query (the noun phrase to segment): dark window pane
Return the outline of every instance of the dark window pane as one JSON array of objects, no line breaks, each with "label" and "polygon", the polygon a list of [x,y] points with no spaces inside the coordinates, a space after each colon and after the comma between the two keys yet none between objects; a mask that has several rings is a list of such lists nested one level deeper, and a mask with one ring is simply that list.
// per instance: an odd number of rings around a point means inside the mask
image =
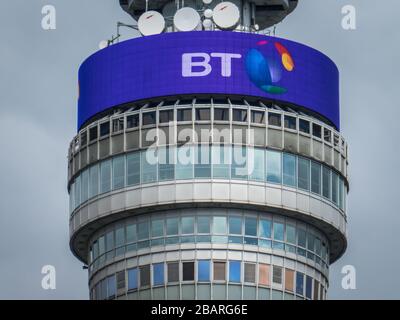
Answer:
[{"label": "dark window pane", "polygon": [[281,223],[274,222],[273,226],[274,230],[274,240],[278,240],[283,241],[284,239],[284,225],[285,224]]},{"label": "dark window pane", "polygon": [[277,266],[273,266],[273,280],[272,278],[273,283],[280,284],[282,284],[282,267]]},{"label": "dark window pane", "polygon": [[296,187],[296,182],[297,178],[296,171],[296,156],[289,154],[285,154],[284,152],[283,157],[283,184],[287,186]]},{"label": "dark window pane", "polygon": [[183,281],[194,281],[194,262],[183,262],[182,265],[183,270],[182,271]]},{"label": "dark window pane", "polygon": [[168,218],[166,222],[166,227],[167,235],[177,235],[179,231],[179,219],[177,218]]},{"label": "dark window pane", "polygon": [[210,261],[208,260],[199,260],[198,263],[198,281],[210,281]]},{"label": "dark window pane", "polygon": [[229,261],[229,281],[232,282],[240,283],[241,277],[241,262],[239,261]]},{"label": "dark window pane", "polygon": [[299,295],[303,295],[304,293],[304,274],[299,272],[296,272],[296,293]]},{"label": "dark window pane", "polygon": [[281,125],[281,116],[280,114],[270,113],[268,115],[268,123],[269,125],[278,126],[280,127]]},{"label": "dark window pane", "polygon": [[150,284],[150,265],[144,265],[146,266],[142,266],[139,268],[140,272],[140,285],[141,287],[145,286],[149,286]]},{"label": "dark window pane", "polygon": [[303,132],[309,134],[310,132],[310,122],[306,120],[302,119],[299,119],[299,128],[300,132]]},{"label": "dark window pane", "polygon": [[310,187],[309,188],[310,172],[310,161],[306,159],[302,158],[298,158],[298,187],[301,189],[309,191]]},{"label": "dark window pane", "polygon": [[97,126],[90,128],[89,133],[89,137],[90,141],[96,140],[98,136],[98,130]]},{"label": "dark window pane", "polygon": [[312,125],[313,131],[313,136],[320,138],[321,138],[322,135],[321,130],[321,126],[314,123],[313,122],[313,127]]},{"label": "dark window pane", "polygon": [[254,264],[245,263],[244,268],[244,281],[248,283],[255,283],[255,269],[256,265]]},{"label": "dark window pane", "polygon": [[128,270],[128,290],[135,289],[137,289],[138,285],[138,277],[137,268],[132,269]]},{"label": "dark window pane", "polygon": [[174,120],[173,117],[173,110],[164,110],[159,112],[159,122],[161,123],[165,123],[172,122]]},{"label": "dark window pane", "polygon": [[86,145],[87,143],[87,131],[84,131],[81,135],[81,140],[80,138],[81,146],[81,147]]},{"label": "dark window pane", "polygon": [[127,128],[134,128],[139,126],[139,114],[134,114],[136,115],[131,115],[127,116]]},{"label": "dark window pane", "polygon": [[237,109],[233,109],[233,121],[242,122],[247,122],[247,110]]},{"label": "dark window pane", "polygon": [[138,239],[140,240],[144,239],[148,239],[149,237],[149,222],[147,221],[143,222],[140,222],[138,225]]},{"label": "dark window pane", "polygon": [[326,128],[324,128],[324,140],[328,142],[331,142],[331,137],[332,135],[330,130]]},{"label": "dark window pane", "polygon": [[304,248],[306,247],[306,231],[300,228],[298,230],[298,245]]},{"label": "dark window pane", "polygon": [[259,124],[263,124],[264,122],[264,120],[265,112],[259,111],[251,111],[251,122],[254,123]]},{"label": "dark window pane", "polygon": [[239,217],[229,217],[229,233],[232,234],[242,234],[242,219]]},{"label": "dark window pane", "polygon": [[113,125],[113,132],[118,132],[123,130],[124,128],[124,118],[117,118],[119,119],[115,119],[112,121]]},{"label": "dark window pane", "polygon": [[215,262],[213,263],[214,269],[214,280],[220,280],[224,281],[226,280],[225,271],[225,262]]},{"label": "dark window pane", "polygon": [[197,108],[196,111],[196,120],[201,121],[209,121],[210,119],[210,109],[208,108]]},{"label": "dark window pane", "polygon": [[142,116],[143,117],[142,119],[143,125],[151,125],[156,123],[156,112],[146,112],[148,113],[143,113]]},{"label": "dark window pane", "polygon": [[225,108],[214,108],[214,120],[217,121],[229,121],[229,109]]},{"label": "dark window pane", "polygon": [[167,265],[168,269],[168,283],[174,282],[178,282],[179,280],[179,263],[177,262],[173,263],[170,263]]},{"label": "dark window pane", "polygon": [[267,238],[271,238],[271,222],[272,221],[268,220],[261,219],[260,222],[260,237]]},{"label": "dark window pane", "polygon": [[200,216],[198,217],[197,228],[197,232],[200,233],[210,233],[210,217],[206,217]]},{"label": "dark window pane", "polygon": [[331,195],[331,172],[327,167],[323,166],[322,169],[322,176],[323,186],[322,184],[323,190],[323,196],[329,199],[330,199]]},{"label": "dark window pane", "polygon": [[181,224],[182,222],[182,234],[193,234],[194,232],[194,217],[182,217]]},{"label": "dark window pane", "polygon": [[311,162],[311,190],[312,192],[317,194],[321,194],[321,165],[317,163],[313,162]]},{"label": "dark window pane", "polygon": [[257,219],[255,218],[250,218],[246,217],[245,220],[245,235],[250,236],[257,236]]},{"label": "dark window pane", "polygon": [[296,118],[294,117],[285,115],[284,118],[284,124],[285,128],[296,130],[297,128],[296,122]]},{"label": "dark window pane", "polygon": [[192,109],[178,109],[177,112],[177,121],[191,121],[192,119]]},{"label": "dark window pane", "polygon": [[106,123],[101,123],[100,126],[100,137],[102,137],[108,135],[110,132],[110,123],[108,122],[104,122]]},{"label": "dark window pane", "polygon": [[163,285],[164,283],[164,263],[153,264],[153,284],[156,285]]}]

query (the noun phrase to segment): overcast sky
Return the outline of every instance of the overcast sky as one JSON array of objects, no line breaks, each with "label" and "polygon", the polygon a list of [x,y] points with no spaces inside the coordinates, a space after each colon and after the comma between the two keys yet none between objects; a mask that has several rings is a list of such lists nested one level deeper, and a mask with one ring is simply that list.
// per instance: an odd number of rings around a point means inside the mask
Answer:
[{"label": "overcast sky", "polygon": [[[77,70],[81,62],[98,48],[98,43],[114,34],[117,21],[132,23],[131,18],[121,10],[117,0],[0,0],[0,7],[0,194],[0,299],[88,299],[87,271],[82,270],[82,265],[70,252],[68,243],[67,148],[76,131]],[[400,110],[397,97],[400,90],[399,61],[400,35],[397,28],[400,1],[392,0],[383,1],[371,0],[301,0],[298,9],[277,27],[277,35],[309,45],[329,55],[339,67],[341,78],[341,114],[342,132],[350,145],[350,193],[348,199],[348,249],[344,256],[331,267],[329,297],[333,299],[342,298],[400,298],[400,290],[398,234],[400,228],[399,191],[399,128]],[[357,30],[346,31],[341,28],[341,8],[348,4],[355,5],[357,12]],[[343,290],[341,286],[341,268],[347,264],[355,265],[357,273],[357,290]],[[42,7],[47,4],[53,4],[57,11],[57,30],[45,31],[41,28]],[[57,274],[57,290],[42,290],[41,285],[41,268],[45,265],[55,265]],[[124,30],[126,38],[136,36],[131,30]]]}]

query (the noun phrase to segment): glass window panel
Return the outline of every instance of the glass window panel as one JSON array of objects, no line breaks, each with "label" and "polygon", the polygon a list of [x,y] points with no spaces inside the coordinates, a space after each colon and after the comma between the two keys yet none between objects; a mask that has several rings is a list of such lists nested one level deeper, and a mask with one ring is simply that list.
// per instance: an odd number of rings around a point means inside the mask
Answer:
[{"label": "glass window panel", "polygon": [[115,275],[113,275],[107,278],[107,297],[110,298],[114,298],[116,293],[116,282]]},{"label": "glass window panel", "polygon": [[128,186],[140,184],[140,152],[134,152],[136,153],[131,153],[127,155],[127,184]]},{"label": "glass window panel", "polygon": [[148,239],[149,237],[149,222],[147,221],[143,221],[145,222],[139,222],[138,225],[138,240]]},{"label": "glass window panel", "polygon": [[154,149],[147,149],[146,151],[142,151],[141,154],[141,166],[142,164],[141,173],[142,177],[141,178],[142,183],[156,182],[157,178],[157,163],[156,150]]},{"label": "glass window panel", "polygon": [[253,123],[260,124],[264,124],[264,122],[265,112],[261,111],[251,111],[251,122]]},{"label": "glass window panel", "polygon": [[259,227],[260,231],[260,237],[267,238],[271,238],[271,221],[266,219],[261,219],[260,222]]},{"label": "glass window panel", "polygon": [[100,178],[101,184],[100,182],[101,188],[100,188],[101,193],[109,192],[111,189],[111,160],[108,160],[101,163],[101,180]]},{"label": "glass window panel", "polygon": [[138,285],[138,275],[137,268],[133,268],[133,269],[128,270],[128,290],[137,289]]},{"label": "glass window panel", "polygon": [[309,184],[310,176],[310,161],[304,158],[299,157],[298,160],[298,187],[301,189],[309,191],[310,187],[310,182]]},{"label": "glass window panel", "polygon": [[193,234],[194,232],[194,217],[182,217],[182,234]]},{"label": "glass window panel", "polygon": [[196,120],[201,121],[209,121],[210,119],[210,108],[197,108],[195,109],[196,115]]},{"label": "glass window panel", "polygon": [[339,179],[338,175],[334,172],[332,172],[332,201],[336,204],[338,204],[338,181]]},{"label": "glass window panel", "polygon": [[301,132],[309,134],[310,132],[310,122],[308,121],[303,119],[299,119],[299,128],[300,132]]},{"label": "glass window panel", "polygon": [[343,179],[340,178],[339,183],[339,205],[340,209],[342,209],[343,211],[344,205],[343,207],[344,196],[344,192],[345,188],[344,187],[344,183]]},{"label": "glass window panel", "polygon": [[161,110],[163,111],[159,111],[159,123],[166,123],[174,121],[173,112],[173,110]]},{"label": "glass window panel", "polygon": [[123,227],[119,227],[121,228],[117,228],[115,234],[116,247],[119,247],[125,245],[125,228]]},{"label": "glass window panel", "polygon": [[291,116],[285,115],[284,118],[284,124],[285,128],[295,130],[297,129],[296,118]]},{"label": "glass window panel", "polygon": [[213,177],[216,178],[229,179],[230,175],[230,154],[231,150],[229,146],[223,145],[225,146],[212,146],[212,153],[213,173]]},{"label": "glass window panel", "polygon": [[98,241],[99,245],[99,256],[105,253],[105,237],[103,236],[101,236]]},{"label": "glass window panel", "polygon": [[160,237],[164,236],[164,229],[163,231],[164,225],[164,220],[160,219],[156,219],[158,220],[152,220],[152,237]]},{"label": "glass window panel", "polygon": [[250,236],[257,236],[257,220],[256,218],[252,218],[246,217],[245,220],[245,235]]},{"label": "glass window panel", "polygon": [[168,276],[168,283],[177,282],[179,281],[179,263],[177,262],[173,262],[175,263],[169,263],[167,264]]},{"label": "glass window panel", "polygon": [[78,176],[75,181],[75,208],[79,206],[81,203],[81,190],[80,185],[81,187],[81,178],[82,177]]},{"label": "glass window panel", "polygon": [[140,273],[140,286],[142,287],[149,286],[150,284],[150,265],[144,265],[146,266],[141,266],[139,267]]},{"label": "glass window panel", "polygon": [[310,276],[306,276],[306,298],[311,299],[312,297],[312,278]]},{"label": "glass window panel", "polygon": [[185,281],[194,281],[194,262],[183,262],[182,265],[182,280]]},{"label": "glass window panel", "polygon": [[134,128],[139,126],[139,114],[133,114],[135,115],[131,115],[127,116],[127,128]]},{"label": "glass window panel", "polygon": [[225,267],[226,263],[224,262],[214,262],[213,265],[214,276],[214,280],[221,281],[225,281],[226,279]]},{"label": "glass window panel", "polygon": [[277,266],[273,266],[273,277],[272,279],[273,283],[278,284],[282,284],[282,267]]},{"label": "glass window panel", "polygon": [[268,182],[277,183],[281,183],[281,153],[267,150],[267,180]]},{"label": "glass window panel", "polygon": [[296,228],[293,226],[287,224],[286,227],[286,240],[287,242],[292,244],[296,244]]},{"label": "glass window panel", "polygon": [[255,264],[245,263],[244,266],[244,282],[249,283],[255,283],[255,269],[256,265]]},{"label": "glass window panel", "polygon": [[179,232],[179,219],[177,218],[168,218],[166,221],[166,227],[167,235],[177,235]]},{"label": "glass window panel", "polygon": [[120,156],[113,159],[113,175],[112,173],[113,180],[113,187],[114,191],[116,189],[123,188],[125,184],[125,156]]},{"label": "glass window panel", "polygon": [[226,217],[214,217],[213,220],[213,233],[220,234],[226,234],[227,232],[227,221]]},{"label": "glass window panel", "polygon": [[311,192],[318,194],[321,194],[321,165],[315,162],[311,162]]},{"label": "glass window panel", "polygon": [[298,245],[304,248],[306,248],[306,231],[303,229],[299,228],[298,231]]},{"label": "glass window panel", "polygon": [[322,137],[321,128],[321,126],[314,123],[313,124],[312,126],[313,130],[313,136],[320,138]]},{"label": "glass window panel", "polygon": [[296,176],[297,178],[296,171],[296,156],[289,154],[284,153],[283,156],[283,184],[289,186],[296,187]]},{"label": "glass window panel", "polygon": [[311,251],[314,251],[315,241],[315,236],[311,233],[309,232],[307,235],[307,249]]},{"label": "glass window panel", "polygon": [[252,148],[248,150],[248,162],[250,177],[251,180],[262,181],[264,181],[265,173],[265,150],[263,149],[256,148]]},{"label": "glass window panel", "polygon": [[281,127],[281,115],[279,114],[273,113],[269,113],[268,116],[268,124],[270,125],[277,126]]},{"label": "glass window panel", "polygon": [[175,170],[174,161],[174,156],[175,150],[176,149],[167,147],[165,148],[163,147],[158,149],[159,171],[159,180],[162,181],[173,180],[174,178],[174,168]]},{"label": "glass window panel", "polygon": [[99,184],[99,166],[97,165],[95,165],[90,168],[90,172],[89,191],[89,197],[91,198],[97,195],[98,194]]},{"label": "glass window panel", "polygon": [[128,226],[127,224],[126,231],[127,235],[126,236],[127,243],[129,243],[136,242],[137,238],[136,229],[136,224],[129,224]]},{"label": "glass window panel", "polygon": [[88,200],[89,182],[89,170],[85,170],[82,174],[81,187],[81,199],[82,203]]},{"label": "glass window panel", "polygon": [[240,122],[247,122],[247,110],[239,109],[233,109],[233,121]]},{"label": "glass window panel", "polygon": [[198,281],[210,281],[210,261],[208,260],[199,260],[198,263]]},{"label": "glass window panel", "polygon": [[196,161],[195,163],[194,170],[195,178],[210,178],[211,176],[211,150],[210,146],[206,145],[200,145],[195,148],[195,157]]},{"label": "glass window panel", "polygon": [[106,233],[106,251],[110,251],[110,250],[114,249],[114,233],[113,231]]},{"label": "glass window panel", "polygon": [[197,232],[200,233],[210,233],[210,217],[200,216],[197,219]]},{"label": "glass window panel", "polygon": [[214,108],[214,120],[217,121],[229,121],[229,109],[227,108]]},{"label": "glass window panel", "polygon": [[323,191],[323,196],[329,199],[330,199],[331,195],[331,170],[324,166],[322,167],[322,171]]},{"label": "glass window panel", "polygon": [[269,286],[270,284],[270,265],[264,264],[259,264],[259,284],[262,285]]},{"label": "glass window panel", "polygon": [[178,109],[177,112],[177,121],[191,121],[192,119],[192,109]]},{"label": "glass window panel", "polygon": [[176,178],[177,180],[188,179],[192,179],[193,177],[194,152],[194,151],[193,147],[187,146],[182,146],[178,148],[177,149],[177,154],[176,173]]},{"label": "glass window panel", "polygon": [[236,146],[231,149],[232,150],[231,167],[231,178],[234,179],[247,179],[248,175],[247,161],[247,149],[244,147],[238,147]]},{"label": "glass window panel", "polygon": [[147,112],[142,114],[142,119],[143,125],[151,125],[156,123],[156,112],[152,111],[154,112]]},{"label": "glass window panel", "polygon": [[241,279],[241,261],[229,261],[229,281],[232,282],[240,283]]},{"label": "glass window panel", "polygon": [[293,292],[294,290],[294,271],[289,269],[285,269],[285,290]]},{"label": "glass window panel", "polygon": [[163,285],[164,283],[164,263],[156,263],[158,264],[153,264],[153,283],[155,286],[158,285]]},{"label": "glass window panel", "polygon": [[242,221],[241,217],[229,217],[229,233],[232,234],[242,234]]},{"label": "glass window panel", "polygon": [[281,223],[274,222],[273,226],[274,230],[274,240],[278,240],[283,241],[284,239],[284,225],[285,224]]}]

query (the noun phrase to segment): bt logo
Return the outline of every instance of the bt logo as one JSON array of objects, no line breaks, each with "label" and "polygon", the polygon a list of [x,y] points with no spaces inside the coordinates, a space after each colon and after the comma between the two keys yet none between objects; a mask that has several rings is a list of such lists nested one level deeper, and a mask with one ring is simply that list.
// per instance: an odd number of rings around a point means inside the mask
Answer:
[{"label": "bt logo", "polygon": [[211,58],[219,59],[221,67],[220,71],[222,77],[231,77],[232,73],[232,63],[233,59],[241,59],[242,55],[233,53],[217,53],[217,52],[209,54],[207,53],[197,52],[199,53],[186,53],[182,55],[182,77],[203,77],[209,75],[212,71],[212,67],[210,63]]}]

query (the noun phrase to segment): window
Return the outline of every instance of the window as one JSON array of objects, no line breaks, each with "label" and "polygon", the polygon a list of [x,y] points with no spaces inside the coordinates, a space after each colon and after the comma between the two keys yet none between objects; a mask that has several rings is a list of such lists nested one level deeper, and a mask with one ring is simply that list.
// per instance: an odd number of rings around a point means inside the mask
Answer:
[{"label": "window", "polygon": [[324,128],[324,140],[330,143],[331,141],[331,137],[332,135],[330,130],[326,128]]},{"label": "window", "polygon": [[297,178],[296,171],[296,156],[289,154],[284,153],[283,156],[283,184],[287,186],[296,187],[296,176]]},{"label": "window", "polygon": [[179,219],[177,218],[168,218],[166,221],[166,227],[167,235],[177,235],[179,232]]},{"label": "window", "polygon": [[168,283],[177,282],[179,281],[179,263],[177,262],[173,262],[175,263],[169,263],[167,264],[168,276]]},{"label": "window", "polygon": [[323,166],[322,169],[322,185],[323,189],[322,190],[323,196],[329,199],[330,199],[331,193],[330,186],[331,188],[331,172],[327,167]]},{"label": "window", "polygon": [[212,146],[212,153],[213,173],[213,177],[216,178],[224,178],[229,179],[230,175],[230,147],[225,145],[223,146]]},{"label": "window", "polygon": [[267,150],[267,180],[268,182],[277,183],[281,183],[281,153]]},{"label": "window", "polygon": [[214,120],[217,121],[229,121],[229,109],[227,108],[214,108]]},{"label": "window", "polygon": [[282,284],[282,267],[277,266],[273,266],[273,280],[272,278],[273,283],[278,284]]},{"label": "window", "polygon": [[127,243],[129,243],[136,242],[137,238],[136,228],[136,224],[128,224],[126,228],[126,239]]},{"label": "window", "polygon": [[183,281],[194,281],[194,262],[183,262],[182,265],[182,271]]},{"label": "window", "polygon": [[135,115],[131,115],[127,116],[127,129],[131,128],[135,128],[139,126],[139,114],[133,114]]},{"label": "window", "polygon": [[251,122],[257,124],[264,124],[264,122],[265,112],[259,111],[251,111]]},{"label": "window", "polygon": [[182,234],[193,234],[194,232],[194,217],[182,217]]},{"label": "window", "polygon": [[210,146],[206,145],[198,145],[195,149],[195,154],[196,160],[195,164],[194,169],[195,178],[210,178],[211,176],[211,150]]},{"label": "window", "polygon": [[247,154],[247,150],[245,147],[235,146],[232,148],[231,171],[231,175],[232,179],[247,179],[248,175],[248,170],[247,165],[248,159]]},{"label": "window", "polygon": [[152,111],[154,112],[147,112],[142,114],[142,121],[143,125],[152,125],[156,124],[156,112]]},{"label": "window", "polygon": [[311,162],[311,192],[321,195],[321,165],[315,162]]},{"label": "window", "polygon": [[108,135],[109,135],[110,131],[110,124],[109,122],[105,122],[100,124],[100,137],[102,137]]},{"label": "window", "polygon": [[168,147],[158,148],[159,173],[159,181],[173,180],[174,178],[174,168],[175,170],[174,161],[174,155],[175,149]]},{"label": "window", "polygon": [[286,240],[287,242],[292,244],[296,244],[296,229],[295,227],[288,224],[286,226]]},{"label": "window", "polygon": [[192,121],[192,109],[178,109],[177,112],[177,121]]},{"label": "window", "polygon": [[84,131],[81,135],[81,140],[80,138],[81,146],[81,147],[85,146],[87,143],[87,131]]},{"label": "window", "polygon": [[315,237],[312,233],[308,232],[307,237],[307,249],[313,252],[314,252],[315,241]]},{"label": "window", "polygon": [[285,224],[281,223],[274,222],[273,226],[274,230],[274,240],[276,240],[283,241],[284,239],[284,225]]},{"label": "window", "polygon": [[113,132],[116,132],[123,131],[124,127],[124,118],[117,118],[119,119],[115,119],[112,121],[113,125]]},{"label": "window", "polygon": [[240,122],[247,122],[247,110],[241,109],[233,109],[233,121]]},{"label": "window", "polygon": [[245,220],[245,235],[248,236],[257,236],[257,220],[256,218],[252,218],[246,217]]},{"label": "window", "polygon": [[139,222],[138,225],[138,240],[142,240],[150,238],[149,237],[149,222],[147,221],[143,221],[145,222]]},{"label": "window", "polygon": [[128,290],[137,289],[138,285],[138,277],[137,268],[133,268],[133,269],[128,270]]},{"label": "window", "polygon": [[242,233],[242,221],[241,217],[229,217],[229,233],[232,234],[236,234],[241,235]]},{"label": "window", "polygon": [[197,108],[195,109],[196,113],[196,120],[199,121],[209,121],[210,119],[210,109],[208,108]]},{"label": "window", "polygon": [[111,160],[106,160],[108,161],[101,162],[101,193],[109,192],[111,189]]},{"label": "window", "polygon": [[156,150],[154,149],[146,149],[148,150],[142,152],[141,155],[141,159],[142,169],[141,171],[142,177],[141,179],[142,183],[146,183],[153,182],[157,180],[157,165]]},{"label": "window", "polygon": [[268,124],[271,125],[281,127],[281,115],[279,114],[273,113],[269,113],[268,116]]},{"label": "window", "polygon": [[306,298],[311,299],[312,297],[312,278],[310,276],[306,276]]},{"label": "window", "polygon": [[310,183],[310,161],[306,159],[299,157],[298,160],[298,187],[301,189],[309,191],[310,187],[309,185]]},{"label": "window", "polygon": [[213,233],[220,234],[226,234],[227,230],[226,219],[227,221],[226,217],[214,217],[213,220]]},{"label": "window", "polygon": [[95,165],[90,168],[89,187],[89,198],[91,198],[97,195],[98,194],[99,180],[99,166],[97,165]]},{"label": "window", "polygon": [[285,269],[285,290],[293,292],[294,290],[294,271],[289,269]]},{"label": "window", "polygon": [[259,283],[260,285],[269,286],[270,284],[270,265],[264,264],[259,264]]},{"label": "window", "polygon": [[164,263],[156,263],[158,264],[153,264],[153,283],[155,286],[164,284]]},{"label": "window", "polygon": [[90,141],[93,141],[97,139],[98,135],[98,130],[97,126],[90,128],[89,131],[89,137]]},{"label": "window", "polygon": [[340,179],[339,182],[339,205],[340,209],[344,210],[344,196],[345,188],[343,179]]},{"label": "window", "polygon": [[304,295],[304,274],[300,272],[296,272],[296,293],[299,295]]},{"label": "window", "polygon": [[135,152],[127,155],[127,184],[128,186],[140,184],[140,154],[139,152]]},{"label": "window", "polygon": [[198,263],[198,281],[210,281],[210,261],[208,260],[199,260]]},{"label": "window", "polygon": [[120,290],[125,290],[125,271],[121,271],[116,274],[117,285],[117,289],[119,290],[122,289]]},{"label": "window", "polygon": [[144,265],[146,266],[141,266],[139,267],[140,273],[140,286],[142,287],[149,286],[150,284],[150,265]]},{"label": "window", "polygon": [[224,281],[226,280],[225,271],[225,267],[226,263],[224,262],[215,262],[213,263],[214,271],[214,280],[219,281]]},{"label": "window", "polygon": [[177,161],[175,171],[176,169],[176,179],[182,180],[183,179],[192,179],[193,177],[194,150],[193,147],[187,146],[182,146],[177,149]]},{"label": "window", "polygon": [[241,277],[241,262],[239,261],[229,261],[229,281],[232,282],[240,283]]},{"label": "window", "polygon": [[339,178],[337,174],[333,172],[332,173],[332,201],[336,204],[338,204],[338,186]]},{"label": "window", "polygon": [[[264,181],[265,173],[265,158],[265,150],[256,148],[254,149],[248,149],[248,155],[250,179],[253,180],[260,181]],[[254,157],[252,157],[252,152],[254,152]]]},{"label": "window", "polygon": [[172,122],[174,121],[173,110],[161,110],[163,111],[159,111],[159,122],[162,123],[167,123]]},{"label": "window", "polygon": [[75,207],[79,206],[81,203],[81,187],[80,189],[81,182],[81,178],[82,177],[78,176],[75,181]]},{"label": "window", "polygon": [[309,134],[310,132],[310,122],[306,120],[302,119],[299,119],[299,131],[305,133]]},{"label": "window", "polygon": [[114,275],[107,277],[107,298],[114,298],[116,294],[116,282],[115,275]]},{"label": "window", "polygon": [[245,263],[244,266],[244,282],[251,283],[255,283],[255,276],[256,278],[255,269],[256,265],[255,264]]},{"label": "window", "polygon": [[259,225],[260,233],[260,237],[267,238],[271,238],[271,220],[261,219]]},{"label": "window", "polygon": [[199,216],[197,219],[197,232],[200,233],[206,233],[206,234],[210,233],[210,217],[203,216]]},{"label": "window", "polygon": [[291,116],[285,115],[284,118],[284,127],[288,129],[296,130],[297,128],[296,122],[296,118]]},{"label": "window", "polygon": [[119,189],[124,187],[125,183],[125,156],[120,156],[113,159],[113,173],[112,178],[113,176],[113,189]]},{"label": "window", "polygon": [[152,220],[152,226],[151,233],[153,238],[156,237],[160,237],[164,236],[164,229],[163,231],[164,224],[164,220],[160,219],[156,219],[158,220]]},{"label": "window", "polygon": [[86,201],[88,199],[89,183],[89,170],[85,170],[82,174],[81,185],[81,199],[82,203]]},{"label": "window", "polygon": [[319,138],[321,138],[322,135],[321,130],[321,126],[314,123],[313,124],[312,126],[313,130],[313,136]]}]

